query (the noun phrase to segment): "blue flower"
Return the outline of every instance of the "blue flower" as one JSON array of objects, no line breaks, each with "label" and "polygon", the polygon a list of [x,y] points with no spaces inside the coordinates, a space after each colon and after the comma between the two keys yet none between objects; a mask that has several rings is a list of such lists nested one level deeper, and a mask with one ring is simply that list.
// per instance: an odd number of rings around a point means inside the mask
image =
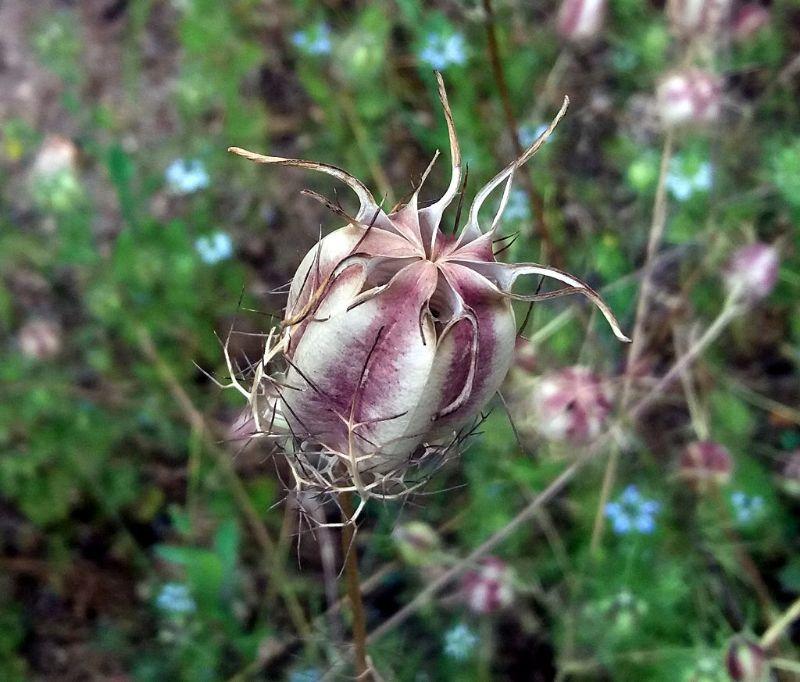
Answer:
[{"label": "blue flower", "polygon": [[311,667],[309,668],[301,669],[290,672],[288,678],[288,682],[318,682],[323,679],[323,673],[317,668]]},{"label": "blue flower", "polygon": [[613,531],[621,535],[630,533],[649,534],[653,533],[656,527],[655,518],[660,511],[661,505],[655,500],[644,498],[635,485],[629,485],[615,501],[607,503],[605,510],[605,516],[611,520]]},{"label": "blue flower", "polygon": [[[548,129],[548,124],[543,123],[538,125],[528,123],[520,126],[518,133],[520,142],[523,148],[527,148],[533,145],[533,143]],[[555,133],[552,133],[545,144],[549,143],[555,136]]]},{"label": "blue flower", "polygon": [[459,661],[463,661],[469,658],[478,641],[478,637],[468,626],[463,623],[459,623],[445,633],[445,654],[450,657]]},{"label": "blue flower", "polygon": [[201,260],[207,264],[214,264],[227,259],[233,255],[233,243],[229,235],[223,232],[217,232],[211,235],[198,238],[195,242],[195,247],[200,256]]},{"label": "blue flower", "polygon": [[323,22],[306,30],[295,32],[292,36],[292,43],[301,51],[309,55],[315,56],[326,55],[330,53],[332,48],[331,33],[329,26]]},{"label": "blue flower", "polygon": [[735,517],[740,524],[748,524],[756,520],[761,517],[764,511],[764,498],[758,495],[750,496],[741,491],[736,491],[731,494],[731,501],[733,506]]},{"label": "blue flower", "polygon": [[444,70],[451,65],[463,65],[467,60],[467,52],[465,39],[462,34],[458,33],[445,34],[432,32],[427,34],[424,44],[419,54],[419,59],[433,68],[440,71]]},{"label": "blue flower", "polygon": [[209,176],[202,162],[196,159],[192,160],[176,159],[167,168],[165,172],[165,178],[167,183],[174,192],[181,194],[187,194],[195,192],[208,186],[209,182]]},{"label": "blue flower", "polygon": [[179,583],[167,583],[162,586],[156,600],[156,604],[159,609],[174,615],[183,615],[192,613],[196,610],[196,605],[186,585]]},{"label": "blue flower", "polygon": [[687,164],[682,160],[676,157],[670,164],[665,182],[667,188],[676,200],[685,201],[698,192],[707,192],[712,184],[712,168],[709,162],[704,162],[693,169],[687,169]]}]

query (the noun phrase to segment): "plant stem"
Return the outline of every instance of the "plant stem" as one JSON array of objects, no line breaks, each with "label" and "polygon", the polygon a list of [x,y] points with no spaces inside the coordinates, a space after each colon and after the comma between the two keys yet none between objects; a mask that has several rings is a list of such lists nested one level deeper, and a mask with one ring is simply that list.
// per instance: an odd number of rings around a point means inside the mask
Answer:
[{"label": "plant stem", "polygon": [[352,496],[351,492],[344,492],[339,495],[339,500],[344,524],[342,530],[342,548],[345,564],[345,576],[347,593],[350,601],[353,622],[352,626],[356,671],[358,680],[368,680],[370,669],[367,660],[367,642],[365,613],[360,586],[357,551],[354,543],[355,529],[351,519],[354,513]]},{"label": "plant stem", "polygon": [[[664,142],[649,234],[640,292],[637,304],[632,340],[628,356],[620,406],[621,413],[625,411],[629,402],[633,378],[643,346],[643,329],[649,306],[652,286],[652,279],[658,248],[662,239],[666,221],[666,180],[674,145],[674,132],[668,129]],[[610,454],[603,480],[590,543],[590,554],[597,555],[605,525],[605,516],[604,511],[614,485],[620,457],[620,447],[615,447]]]},{"label": "plant stem", "polygon": [[763,649],[769,649],[783,633],[796,619],[800,618],[800,597],[774,622],[764,634],[759,642]]},{"label": "plant stem", "polygon": [[[498,88],[509,134],[517,157],[521,156],[524,151],[519,138],[518,127],[511,102],[510,94],[500,56],[498,42],[495,27],[495,16],[491,0],[483,0],[483,5],[486,16],[486,27],[489,55],[495,81]],[[544,212],[544,201],[541,195],[535,190],[529,174],[523,171],[519,173],[523,187],[528,197],[533,218],[536,224],[537,232],[541,240],[542,262],[546,262],[549,256],[556,266],[561,265],[561,259],[554,248]]]}]

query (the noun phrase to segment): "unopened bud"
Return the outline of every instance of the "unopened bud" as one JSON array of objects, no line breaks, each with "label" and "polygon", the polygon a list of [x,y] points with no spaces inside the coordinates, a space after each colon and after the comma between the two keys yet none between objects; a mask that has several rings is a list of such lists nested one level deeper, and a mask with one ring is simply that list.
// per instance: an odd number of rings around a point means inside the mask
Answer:
[{"label": "unopened bud", "polygon": [[718,33],[726,23],[730,13],[731,0],[668,0],[667,13],[673,32],[682,37],[692,37],[700,35],[712,35]]},{"label": "unopened bud", "polygon": [[512,603],[514,594],[513,583],[513,573],[510,567],[503,561],[496,557],[485,557],[477,568],[466,573],[462,581],[462,589],[465,600],[470,610],[477,614],[483,615],[497,612],[508,607]]},{"label": "unopened bud", "polygon": [[606,0],[563,0],[558,16],[557,27],[559,35],[567,41],[584,43],[592,40],[597,37],[602,29],[606,12]]},{"label": "unopened bud", "polygon": [[765,653],[759,645],[740,635],[733,638],[730,642],[726,656],[726,665],[729,676],[735,682],[765,682],[768,670]]},{"label": "unopened bud", "polygon": [[678,126],[690,124],[704,124],[716,122],[721,114],[722,84],[720,78],[714,73],[697,69],[689,69],[672,73],[662,80],[657,89],[657,95],[660,117],[665,126]]},{"label": "unopened bud", "polygon": [[702,492],[712,486],[722,486],[730,480],[733,466],[732,459],[727,449],[720,444],[712,441],[696,441],[686,446],[680,458],[679,476],[686,481],[698,492]]},{"label": "unopened bud", "polygon": [[732,28],[733,37],[738,42],[746,42],[752,38],[770,23],[770,13],[768,9],[761,5],[756,3],[749,3],[742,6],[736,14],[733,21]]},{"label": "unopened bud", "polygon": [[586,367],[574,366],[541,377],[537,382],[529,399],[535,418],[535,428],[545,438],[555,441],[564,441],[575,444],[583,444],[591,441],[601,433],[611,411],[613,397],[607,382]]},{"label": "unopened bud", "polygon": [[724,275],[726,284],[730,294],[754,302],[762,299],[771,293],[777,281],[779,265],[779,259],[777,249],[773,246],[757,242],[738,249],[733,255],[726,266]]},{"label": "unopened bud", "polygon": [[62,344],[62,337],[60,327],[54,322],[43,319],[35,319],[25,323],[18,333],[18,345],[23,355],[34,360],[47,360],[53,358],[60,352]]},{"label": "unopened bud", "polygon": [[402,558],[408,564],[414,566],[427,566],[436,562],[441,546],[441,541],[436,531],[429,525],[423,522],[415,521],[397,526],[391,535]]}]

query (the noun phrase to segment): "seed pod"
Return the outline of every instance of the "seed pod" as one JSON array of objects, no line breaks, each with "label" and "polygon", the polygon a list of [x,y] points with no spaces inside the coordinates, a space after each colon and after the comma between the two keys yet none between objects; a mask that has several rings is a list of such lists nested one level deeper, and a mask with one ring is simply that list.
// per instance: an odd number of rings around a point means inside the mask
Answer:
[{"label": "seed pod", "polygon": [[58,355],[62,346],[62,335],[60,327],[54,322],[44,319],[32,319],[24,324],[19,330],[17,338],[19,348],[23,355],[31,359],[42,361],[51,359]]},{"label": "seed pod", "polygon": [[584,444],[596,438],[601,432],[611,412],[613,396],[607,382],[586,367],[574,366],[539,377],[526,403],[533,416],[532,426],[540,435],[549,440],[577,444]]},{"label": "seed pod", "polygon": [[686,481],[698,492],[702,492],[711,487],[723,485],[729,481],[731,476],[733,465],[732,459],[727,449],[720,444],[712,441],[698,441],[688,444],[681,455],[679,467],[679,476]]},{"label": "seed pod", "polygon": [[726,285],[731,295],[737,296],[750,302],[756,302],[769,295],[777,282],[779,266],[779,259],[777,249],[773,246],[757,242],[740,248],[734,252],[725,269],[724,276]]},{"label": "seed pod", "polygon": [[423,522],[416,521],[400,525],[392,532],[392,537],[395,542],[398,551],[405,562],[413,566],[428,566],[435,563],[440,559],[441,539],[435,530],[429,525]]},{"label": "seed pod", "polygon": [[563,0],[559,11],[557,23],[557,30],[560,36],[569,42],[585,43],[595,39],[601,32],[605,19],[607,4],[606,0]]},{"label": "seed pod", "polygon": [[505,562],[496,557],[485,557],[476,569],[466,572],[463,577],[461,585],[464,599],[470,610],[477,614],[482,615],[494,613],[507,607],[512,603],[514,595],[513,580],[513,572]]},{"label": "seed pod", "polygon": [[660,117],[665,126],[678,126],[696,124],[707,124],[717,122],[721,113],[722,83],[718,76],[711,72],[693,68],[674,72],[666,76],[660,83],[657,90],[657,97]]},{"label": "seed pod", "polygon": [[717,34],[725,25],[730,15],[731,0],[668,0],[667,7],[667,12],[671,27],[674,33],[682,37],[708,36]]},{"label": "seed pod", "polygon": [[768,671],[768,667],[764,650],[757,644],[744,636],[738,635],[731,640],[726,655],[726,668],[731,679],[735,682],[765,682]]},{"label": "seed pod", "polygon": [[[530,159],[546,140],[565,110],[567,100],[555,120],[519,159],[510,164],[477,193],[463,230],[452,236],[439,228],[443,213],[456,196],[462,181],[461,155],[441,76],[437,75],[451,146],[451,179],[443,198],[424,208],[418,206],[419,191],[432,165],[407,203],[386,214],[361,182],[334,166],[308,161],[263,156],[231,147],[231,151],[261,163],[299,167],[326,173],[348,184],[361,202],[355,217],[310,191],[348,224],[325,237],[305,256],[291,284],[285,316],[279,332],[274,330],[252,393],[245,392],[256,407],[261,432],[271,430],[266,422],[284,418],[290,435],[285,444],[297,486],[310,486],[331,491],[356,490],[363,502],[371,495],[387,499],[409,491],[404,480],[410,468],[445,459],[456,450],[477,415],[496,392],[512,361],[517,328],[511,300],[536,301],[578,292],[597,304],[619,339],[627,340],[607,306],[589,286],[565,272],[534,263],[512,264],[496,262],[492,247],[516,169]],[[566,285],[555,291],[525,295],[512,291],[518,278],[527,275],[550,277]],[[503,185],[500,207],[487,232],[480,229],[478,212],[490,194]],[[262,366],[283,357],[285,370],[267,375]],[[263,411],[264,397],[272,415]]]}]

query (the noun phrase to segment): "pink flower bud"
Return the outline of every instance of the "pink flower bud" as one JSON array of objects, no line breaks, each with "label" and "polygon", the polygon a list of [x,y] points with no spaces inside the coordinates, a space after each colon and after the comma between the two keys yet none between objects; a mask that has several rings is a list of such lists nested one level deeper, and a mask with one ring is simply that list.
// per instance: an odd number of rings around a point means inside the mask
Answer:
[{"label": "pink flower bud", "polygon": [[529,399],[534,415],[536,429],[545,438],[555,441],[564,441],[575,444],[583,444],[591,441],[601,433],[611,412],[613,397],[610,389],[606,382],[586,367],[574,366],[541,377],[537,382]]},{"label": "pink flower bud", "polygon": [[735,682],[766,682],[768,670],[765,652],[759,645],[740,635],[733,638],[730,643],[726,655],[726,668],[731,679]]},{"label": "pink flower bud", "polygon": [[682,71],[674,72],[664,78],[660,83],[657,90],[657,99],[662,122],[667,126],[677,126],[689,124],[705,124],[717,122],[721,113],[722,86],[721,79],[714,73],[697,69],[688,69]]},{"label": "pink flower bud", "polygon": [[729,481],[733,467],[732,459],[727,449],[720,444],[712,441],[696,441],[686,446],[680,458],[679,471],[679,476],[686,481],[698,492],[704,492],[708,487],[723,485]]},{"label": "pink flower bud", "polygon": [[742,6],[736,14],[734,18],[732,27],[734,39],[738,42],[745,42],[751,39],[762,29],[770,23],[770,14],[768,9],[761,5],[756,3],[749,3]]},{"label": "pink flower bud", "polygon": [[725,283],[730,293],[743,299],[753,302],[763,299],[771,293],[777,281],[779,266],[779,257],[776,247],[763,243],[757,242],[738,249],[733,255],[726,266],[724,273]]},{"label": "pink flower bud", "polygon": [[[406,490],[404,478],[410,466],[429,460],[441,460],[456,448],[500,385],[513,360],[516,328],[511,300],[544,300],[555,293],[524,295],[511,291],[521,275],[550,276],[566,285],[557,294],[583,293],[598,305],[620,339],[626,339],[607,307],[589,286],[564,272],[533,263],[507,264],[495,260],[493,246],[515,171],[546,141],[546,134],[479,191],[458,234],[450,234],[439,228],[445,210],[457,195],[462,179],[461,155],[443,84],[439,76],[440,95],[445,111],[451,145],[451,179],[443,198],[421,209],[419,193],[432,164],[408,202],[386,214],[361,182],[338,168],[314,162],[263,156],[240,150],[233,151],[259,162],[302,167],[329,174],[348,184],[361,201],[355,217],[314,194],[348,224],[325,237],[305,256],[291,284],[284,322],[271,336],[274,346],[265,357],[285,360],[285,371],[264,378],[265,385],[278,393],[279,409],[290,430],[287,453],[298,486],[356,490],[361,498],[399,495],[391,490]],[[492,191],[504,187],[500,209],[486,232],[479,226],[479,211]]]},{"label": "pink flower bud", "polygon": [[512,603],[514,595],[513,580],[513,572],[505,562],[496,557],[485,557],[477,568],[464,574],[461,585],[464,599],[470,610],[479,615],[494,613],[508,607]]},{"label": "pink flower bud", "polygon": [[43,319],[33,319],[24,324],[18,333],[18,345],[23,355],[32,359],[41,361],[51,359],[59,354],[62,344],[62,336],[60,327],[54,322]]},{"label": "pink flower bud", "polygon": [[606,13],[606,0],[563,0],[558,14],[557,25],[557,30],[560,36],[569,42],[587,42],[597,37],[602,29]]},{"label": "pink flower bud", "polygon": [[731,0],[668,0],[667,13],[673,32],[682,37],[715,34],[725,25],[729,17],[731,5]]}]

